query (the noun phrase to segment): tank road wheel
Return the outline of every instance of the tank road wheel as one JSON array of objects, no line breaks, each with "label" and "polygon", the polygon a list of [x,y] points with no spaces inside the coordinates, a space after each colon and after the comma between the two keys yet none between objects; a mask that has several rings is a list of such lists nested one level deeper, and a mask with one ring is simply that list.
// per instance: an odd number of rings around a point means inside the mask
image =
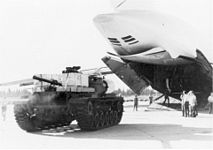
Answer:
[{"label": "tank road wheel", "polygon": [[103,127],[107,125],[107,122],[106,113],[103,113]]},{"label": "tank road wheel", "polygon": [[99,126],[101,129],[104,125],[104,117],[103,112],[100,112],[99,115]]},{"label": "tank road wheel", "polygon": [[105,125],[108,126],[110,125],[109,120],[109,113],[107,111],[105,114]]},{"label": "tank road wheel", "polygon": [[121,120],[123,115],[123,112],[118,112],[118,122],[119,124]]},{"label": "tank road wheel", "polygon": [[118,112],[123,112],[123,106],[121,102],[118,102],[117,104],[117,108]]},{"label": "tank road wheel", "polygon": [[117,117],[116,121],[117,119],[117,124],[121,121],[123,113],[123,106],[121,102],[118,102],[117,105]]},{"label": "tank road wheel", "polygon": [[31,116],[27,107],[27,105],[17,104],[19,105],[15,105],[14,108],[15,117],[16,121],[20,127],[22,129],[28,132],[32,132],[40,130],[39,129],[34,123],[35,116],[34,118],[32,115]]},{"label": "tank road wheel", "polygon": [[80,108],[82,108],[81,111],[78,112],[76,116],[76,119],[80,128],[83,130],[89,131],[97,129],[93,127],[98,125],[97,124],[96,119],[94,119],[93,105],[91,101],[90,101],[85,105],[83,105],[85,106]]},{"label": "tank road wheel", "polygon": [[95,130],[99,128],[99,114],[96,112],[93,119],[93,129]]},{"label": "tank road wheel", "polygon": [[113,114],[113,119],[114,117],[113,123],[116,124],[117,124],[118,116],[118,115],[117,111],[114,111]]},{"label": "tank road wheel", "polygon": [[89,101],[88,104],[88,115],[93,115],[93,105],[91,101]]},{"label": "tank road wheel", "polygon": [[111,111],[109,115],[109,120],[111,126],[113,123],[113,112]]}]

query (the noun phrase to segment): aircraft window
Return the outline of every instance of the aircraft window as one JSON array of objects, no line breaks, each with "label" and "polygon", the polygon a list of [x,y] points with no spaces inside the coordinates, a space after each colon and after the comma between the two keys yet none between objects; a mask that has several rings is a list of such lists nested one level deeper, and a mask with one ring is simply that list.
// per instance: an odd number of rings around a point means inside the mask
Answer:
[{"label": "aircraft window", "polygon": [[110,42],[115,43],[121,43],[115,38],[108,38]]},{"label": "aircraft window", "polygon": [[110,42],[114,45],[119,46],[123,46],[119,43],[121,42],[119,41],[115,38],[108,38]]},{"label": "aircraft window", "polygon": [[115,38],[107,38],[111,41],[112,40],[113,41],[114,40],[118,40]]},{"label": "aircraft window", "polygon": [[125,40],[123,41],[129,44],[130,45],[138,43],[139,41],[134,38],[133,36],[129,35],[121,38],[121,39]]},{"label": "aircraft window", "polygon": [[130,45],[135,44],[139,42],[140,41],[136,41],[134,42],[128,44]]},{"label": "aircraft window", "polygon": [[116,43],[121,43],[118,41],[111,41],[109,42]]},{"label": "aircraft window", "polygon": [[120,44],[112,44],[118,46],[123,46]]},{"label": "aircraft window", "polygon": [[132,37],[133,36],[129,35],[125,37],[123,37],[120,39],[126,40],[132,38]]},{"label": "aircraft window", "polygon": [[123,40],[126,42],[130,42],[136,40],[135,38],[130,38],[132,39]]}]

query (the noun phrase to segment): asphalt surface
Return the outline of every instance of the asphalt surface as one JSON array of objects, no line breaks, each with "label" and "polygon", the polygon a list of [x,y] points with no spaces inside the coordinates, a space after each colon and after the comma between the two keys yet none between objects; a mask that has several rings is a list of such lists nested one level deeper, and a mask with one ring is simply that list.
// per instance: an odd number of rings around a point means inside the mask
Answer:
[{"label": "asphalt surface", "polygon": [[149,108],[145,107],[140,107],[138,111],[133,111],[132,103],[125,104],[125,111],[120,125],[96,131],[90,132],[81,131],[75,121],[71,126],[63,127],[32,133],[28,133],[20,129],[16,123],[13,113],[13,106],[9,104],[5,121],[0,120],[0,149],[14,148],[17,149],[45,149],[49,148],[60,149],[66,148],[67,149],[130,149],[159,148],[182,148],[189,149],[187,148],[212,149],[213,147],[213,115],[201,113],[195,118],[186,118],[181,116],[181,112],[170,109],[160,109],[160,106],[156,105]]}]

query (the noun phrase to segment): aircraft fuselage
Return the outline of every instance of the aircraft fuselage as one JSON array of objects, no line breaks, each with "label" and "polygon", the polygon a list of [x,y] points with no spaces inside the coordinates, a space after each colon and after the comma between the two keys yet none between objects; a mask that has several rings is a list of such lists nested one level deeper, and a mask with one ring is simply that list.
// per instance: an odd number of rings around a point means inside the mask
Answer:
[{"label": "aircraft fuselage", "polygon": [[[120,69],[114,60],[110,57],[103,59],[110,69],[134,91],[139,94],[146,86],[150,85],[155,89],[163,93],[165,93],[168,89],[168,85],[166,85],[166,79],[169,79],[169,87],[171,90],[170,96],[177,98],[179,98],[180,94],[183,90],[187,91],[192,90],[196,93],[198,98],[207,100],[207,97],[212,90],[212,68],[209,62],[203,54],[207,50],[200,41],[195,31],[191,26],[177,18],[167,15],[151,11],[142,11],[131,10],[127,11],[123,11],[116,13],[99,15],[93,20],[103,35],[111,45],[123,62],[118,61],[118,65],[124,63]],[[127,65],[126,73],[131,71],[129,70],[135,70],[129,75],[122,75],[122,69],[125,70],[125,65]],[[138,76],[134,78],[130,76]],[[116,71],[116,66],[119,71]]]}]

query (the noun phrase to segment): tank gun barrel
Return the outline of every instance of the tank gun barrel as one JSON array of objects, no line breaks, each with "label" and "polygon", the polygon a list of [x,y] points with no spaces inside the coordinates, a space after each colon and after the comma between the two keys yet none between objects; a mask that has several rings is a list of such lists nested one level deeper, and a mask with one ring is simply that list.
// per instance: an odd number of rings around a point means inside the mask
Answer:
[{"label": "tank gun barrel", "polygon": [[56,80],[51,80],[43,78],[37,76],[33,76],[33,79],[40,81],[46,82],[54,85],[61,86],[62,86],[62,83],[61,83]]}]

